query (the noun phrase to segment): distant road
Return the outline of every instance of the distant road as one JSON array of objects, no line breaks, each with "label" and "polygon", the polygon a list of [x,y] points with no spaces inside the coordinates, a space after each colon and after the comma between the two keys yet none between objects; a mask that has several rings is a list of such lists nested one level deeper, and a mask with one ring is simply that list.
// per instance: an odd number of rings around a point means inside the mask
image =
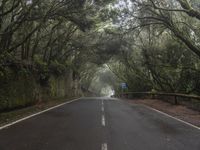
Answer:
[{"label": "distant road", "polygon": [[140,105],[130,105],[124,101],[107,98],[82,98],[82,99],[69,103],[23,121],[22,121],[7,128],[0,130],[0,150],[200,150],[200,130],[183,123]]}]

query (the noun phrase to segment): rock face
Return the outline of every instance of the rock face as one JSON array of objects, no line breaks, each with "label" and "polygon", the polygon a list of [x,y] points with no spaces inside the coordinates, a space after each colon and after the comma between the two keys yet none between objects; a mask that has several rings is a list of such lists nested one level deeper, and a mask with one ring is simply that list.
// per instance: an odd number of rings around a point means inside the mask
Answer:
[{"label": "rock face", "polygon": [[9,77],[3,78],[0,79],[0,112],[2,111],[9,110],[17,108],[24,107],[38,103],[49,100],[57,98],[71,97],[83,95],[78,81],[77,80],[73,80],[72,75],[72,71],[70,71],[65,74],[61,76],[58,77],[54,76],[50,76],[47,83],[45,84],[41,84],[38,80],[38,76],[32,75],[16,74],[16,72],[11,72]]}]

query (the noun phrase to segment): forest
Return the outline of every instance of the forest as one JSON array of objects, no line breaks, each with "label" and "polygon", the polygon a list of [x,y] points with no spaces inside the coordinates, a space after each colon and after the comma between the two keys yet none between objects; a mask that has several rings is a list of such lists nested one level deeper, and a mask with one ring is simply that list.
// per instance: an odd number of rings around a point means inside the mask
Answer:
[{"label": "forest", "polygon": [[107,94],[111,90],[117,93],[121,92],[120,83],[125,82],[128,87],[127,91],[136,92],[142,92],[151,91],[200,95],[200,0],[92,0],[0,0],[0,111],[31,105],[47,99],[51,99],[59,97],[70,97],[82,95],[93,92],[98,95]]}]

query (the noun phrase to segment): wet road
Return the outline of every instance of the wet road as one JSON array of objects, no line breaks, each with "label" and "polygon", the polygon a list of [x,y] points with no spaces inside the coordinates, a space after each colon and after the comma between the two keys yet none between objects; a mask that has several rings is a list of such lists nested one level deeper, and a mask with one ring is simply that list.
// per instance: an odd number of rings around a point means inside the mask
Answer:
[{"label": "wet road", "polygon": [[73,102],[56,108],[18,123],[6,128],[0,130],[0,150],[200,150],[200,130],[199,130],[181,122],[140,105],[130,105],[126,102],[115,99],[103,98],[83,98]]}]

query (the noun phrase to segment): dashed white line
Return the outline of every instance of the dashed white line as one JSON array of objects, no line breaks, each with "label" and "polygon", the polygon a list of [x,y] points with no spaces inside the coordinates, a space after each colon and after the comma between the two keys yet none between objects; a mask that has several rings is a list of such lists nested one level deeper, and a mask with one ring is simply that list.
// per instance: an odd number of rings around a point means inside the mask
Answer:
[{"label": "dashed white line", "polygon": [[103,105],[101,109],[102,111],[104,114],[104,107]]},{"label": "dashed white line", "polygon": [[102,126],[105,126],[105,117],[106,116],[102,115]]},{"label": "dashed white line", "polygon": [[107,143],[103,143],[101,149],[102,150],[107,150],[108,148],[107,147]]},{"label": "dashed white line", "polygon": [[102,107],[104,104],[104,100],[102,100]]}]

